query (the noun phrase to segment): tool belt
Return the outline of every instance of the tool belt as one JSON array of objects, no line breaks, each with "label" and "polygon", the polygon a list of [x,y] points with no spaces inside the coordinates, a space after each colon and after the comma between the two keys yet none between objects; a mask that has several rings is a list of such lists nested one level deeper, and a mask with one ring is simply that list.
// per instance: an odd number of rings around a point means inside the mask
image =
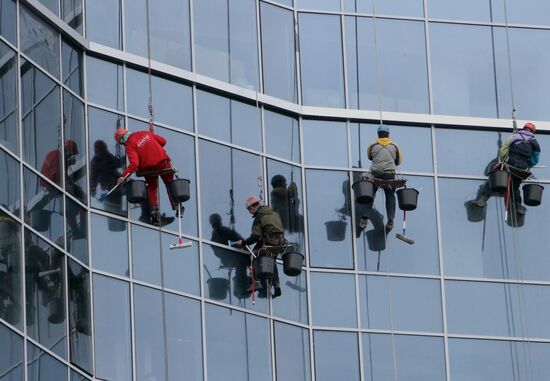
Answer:
[{"label": "tool belt", "polygon": [[[141,177],[161,176],[169,174],[176,173],[177,171],[174,166],[170,165],[170,166],[171,167],[158,170],[154,169],[150,170],[140,170],[136,171],[136,176]],[[170,163],[170,160],[165,160],[162,162],[166,162]]]}]

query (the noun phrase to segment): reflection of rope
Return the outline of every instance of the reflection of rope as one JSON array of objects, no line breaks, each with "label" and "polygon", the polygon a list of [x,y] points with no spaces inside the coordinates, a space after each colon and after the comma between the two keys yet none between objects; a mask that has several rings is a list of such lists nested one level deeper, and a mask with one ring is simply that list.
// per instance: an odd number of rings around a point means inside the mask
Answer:
[{"label": "reflection of rope", "polygon": [[[168,341],[167,332],[167,321],[166,316],[167,312],[166,305],[165,289],[164,268],[163,248],[162,235],[162,217],[160,214],[160,209],[158,210],[159,216],[159,225],[158,229],[159,235],[160,261],[160,269],[161,291],[162,316],[163,322],[163,330],[164,348],[165,354],[164,358],[165,376],[166,381],[169,379],[168,368],[168,348],[167,339]],[[160,187],[157,187],[157,199],[160,207]],[[176,218],[180,218],[179,216]]]}]

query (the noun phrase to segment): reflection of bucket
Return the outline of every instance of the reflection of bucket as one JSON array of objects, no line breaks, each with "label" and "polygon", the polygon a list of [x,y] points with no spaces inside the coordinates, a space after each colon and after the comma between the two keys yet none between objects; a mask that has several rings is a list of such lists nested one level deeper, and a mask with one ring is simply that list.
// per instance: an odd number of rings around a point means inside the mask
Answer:
[{"label": "reflection of bucket", "polygon": [[521,227],[524,225],[525,219],[525,214],[519,213],[515,213],[513,210],[509,210],[506,222],[509,226],[514,228]]},{"label": "reflection of bucket", "polygon": [[30,211],[31,226],[38,231],[41,232],[47,231],[50,227],[51,217],[51,212],[46,210],[39,209],[35,209]]},{"label": "reflection of bucket", "polygon": [[48,321],[53,324],[61,324],[64,320],[64,307],[63,298],[59,297],[54,297],[48,304],[48,308],[49,312]]},{"label": "reflection of bucket", "polygon": [[190,181],[186,179],[175,179],[169,184],[169,188],[173,198],[179,202],[186,202],[190,197]]},{"label": "reflection of bucket", "polygon": [[283,270],[286,275],[291,276],[296,276],[300,275],[302,269],[301,269],[304,258],[302,254],[295,252],[289,252],[282,255],[283,262]]},{"label": "reflection of bucket", "polygon": [[487,207],[485,206],[481,207],[476,204],[471,200],[469,201],[468,201],[464,204],[466,208],[467,217],[468,221],[473,222],[479,222],[484,220],[485,219]]},{"label": "reflection of bucket", "polygon": [[411,211],[417,209],[417,202],[419,191],[413,188],[404,188],[400,189],[396,192],[398,200],[399,208],[405,211]]},{"label": "reflection of bucket", "polygon": [[541,184],[524,184],[523,189],[524,203],[529,206],[536,206],[541,205],[542,195],[544,188]]},{"label": "reflection of bucket", "polygon": [[366,232],[367,241],[369,250],[376,252],[382,251],[386,249],[386,243],[385,230],[377,230],[373,229]]},{"label": "reflection of bucket", "polygon": [[268,279],[273,277],[274,270],[275,264],[275,260],[273,257],[264,255],[265,256],[260,256],[254,259],[254,272],[256,276],[260,279]]},{"label": "reflection of bucket", "polygon": [[497,170],[489,173],[489,182],[491,191],[496,192],[503,192],[507,190],[508,186],[508,179],[509,173],[503,170]]},{"label": "reflection of bucket", "polygon": [[214,300],[225,300],[227,296],[229,285],[229,280],[225,278],[218,277],[216,278],[211,278],[207,280],[209,291],[209,297]]},{"label": "reflection of bucket", "polygon": [[251,296],[251,277],[247,276],[242,276],[238,277],[236,275],[233,279],[233,295],[239,299],[243,299],[247,298]]},{"label": "reflection of bucket", "polygon": [[375,195],[375,188],[374,184],[370,181],[364,180],[356,181],[352,186],[354,193],[356,202],[362,204],[367,204],[373,202]]},{"label": "reflection of bucket", "polygon": [[131,180],[126,182],[124,186],[128,201],[128,202],[133,203],[140,203],[146,200],[146,185],[145,181],[141,180]]},{"label": "reflection of bucket", "polygon": [[342,241],[345,239],[345,235],[347,226],[347,221],[342,221],[337,220],[335,221],[329,221],[325,223],[327,234],[327,239],[330,241]]},{"label": "reflection of bucket", "polygon": [[113,218],[108,218],[108,227],[109,231],[115,232],[119,232],[127,230],[126,229],[126,222]]}]

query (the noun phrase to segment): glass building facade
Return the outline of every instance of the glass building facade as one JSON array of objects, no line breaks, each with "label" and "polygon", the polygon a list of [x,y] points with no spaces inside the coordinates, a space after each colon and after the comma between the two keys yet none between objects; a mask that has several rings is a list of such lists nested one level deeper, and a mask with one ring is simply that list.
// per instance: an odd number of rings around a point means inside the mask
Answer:
[{"label": "glass building facade", "polygon": [[[517,228],[505,222],[504,198],[492,196],[482,217],[473,215],[467,204],[486,181],[486,168],[511,130],[513,105],[521,122],[534,120],[542,151],[540,167],[532,169],[538,183],[550,183],[550,169],[545,166],[550,148],[550,3],[539,0],[0,0],[0,381],[334,380],[406,381],[550,380],[550,255],[550,202],[529,209]],[[147,205],[131,204],[120,190],[101,202],[98,197],[112,186],[126,164],[125,151],[112,140],[115,129],[144,130],[148,119],[147,31],[149,23],[153,77],[151,83],[157,133],[167,139],[166,149],[180,176],[191,180],[191,199],[185,204],[184,233],[193,248],[168,250],[179,238],[166,193],[161,191],[160,210],[167,213],[162,230],[149,225]],[[420,192],[417,210],[407,214],[407,234],[417,242],[408,246],[390,234],[380,242],[376,224],[384,220],[384,193],[379,191],[375,205],[379,212],[363,232],[358,225],[364,206],[353,201],[352,183],[370,164],[365,151],[382,119],[405,155],[399,173]],[[243,203],[253,193],[282,214],[287,237],[306,256],[303,271],[297,278],[281,274],[282,297],[250,299],[248,257],[228,245],[228,241],[248,236],[252,221]],[[399,210],[395,230],[401,230]],[[271,181],[279,174],[286,182]]]}]

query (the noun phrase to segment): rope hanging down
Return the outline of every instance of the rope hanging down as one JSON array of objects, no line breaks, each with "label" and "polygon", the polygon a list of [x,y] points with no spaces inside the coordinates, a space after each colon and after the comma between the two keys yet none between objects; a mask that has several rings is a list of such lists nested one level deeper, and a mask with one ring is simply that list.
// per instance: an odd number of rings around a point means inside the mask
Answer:
[{"label": "rope hanging down", "polygon": [[152,126],[154,122],[153,103],[152,92],[152,87],[151,50],[150,24],[149,0],[146,0],[146,18],[147,40],[147,47],[148,69],[148,110],[149,122]]},{"label": "rope hanging down", "polygon": [[504,8],[505,26],[506,42],[507,50],[508,68],[510,91],[512,110],[513,129],[514,133],[517,132],[517,123],[515,117],[515,111],[516,111],[514,94],[513,87],[513,75],[512,70],[511,51],[509,33],[508,17],[507,8],[507,0],[504,0]]}]

